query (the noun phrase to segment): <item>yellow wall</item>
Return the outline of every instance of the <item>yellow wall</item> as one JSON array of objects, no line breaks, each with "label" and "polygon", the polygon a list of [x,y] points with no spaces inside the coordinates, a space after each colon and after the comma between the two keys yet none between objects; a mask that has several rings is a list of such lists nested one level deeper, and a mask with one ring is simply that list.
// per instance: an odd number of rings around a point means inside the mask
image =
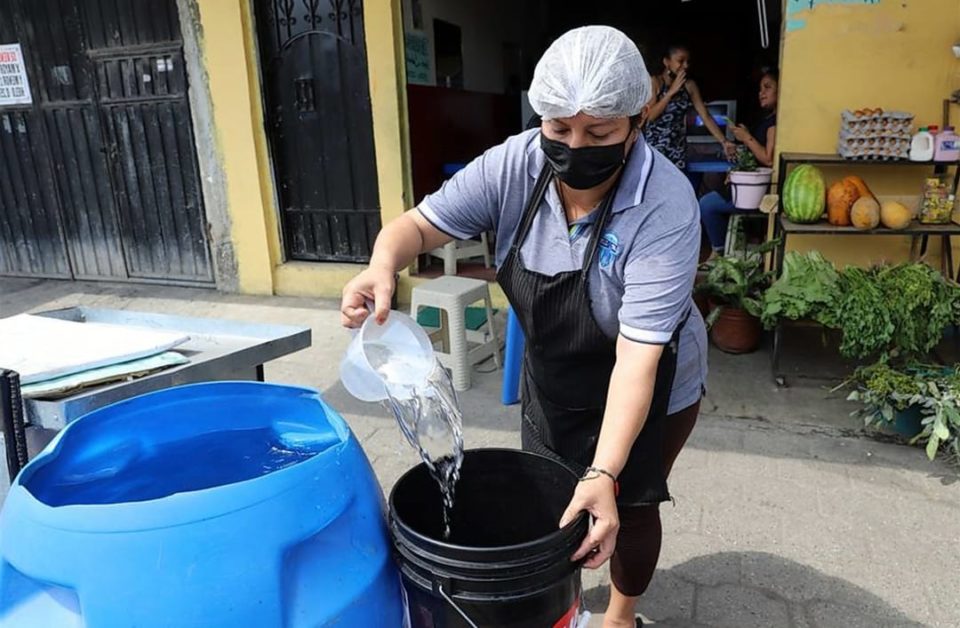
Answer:
[{"label": "yellow wall", "polygon": [[[256,67],[254,53],[247,35],[247,24],[243,5],[247,0],[199,0],[200,21],[203,35],[201,48],[208,77],[215,130],[214,140],[225,173],[227,202],[231,223],[231,237],[237,262],[238,288],[242,293],[269,294],[273,292],[272,263],[268,233],[276,233],[276,225],[268,225],[265,215],[266,199],[272,195],[272,191],[265,191],[257,156],[256,128],[262,132],[262,124],[257,117],[260,109],[259,100],[252,102],[257,87],[249,67]],[[196,141],[210,141],[212,138],[198,137]]]},{"label": "yellow wall", "polygon": [[[217,150],[225,173],[232,238],[238,271],[238,283],[240,292],[336,297],[349,279],[362,269],[361,265],[284,262],[272,168],[264,126],[257,41],[250,0],[198,0],[203,39],[201,43],[212,102]],[[368,66],[382,220],[386,222],[402,213],[409,206],[410,174],[407,159],[405,83],[402,60],[402,25],[399,0],[367,0],[364,4]],[[405,273],[402,292],[410,292]]]},{"label": "yellow wall", "polygon": [[272,168],[264,119],[263,100],[260,79],[260,60],[253,14],[252,0],[240,0],[244,40],[244,45],[248,52],[247,59],[247,73],[252,130],[258,170],[261,203],[271,268],[283,262],[282,240]]},{"label": "yellow wall", "polygon": [[[941,124],[942,101],[960,86],[960,62],[951,54],[951,46],[960,40],[960,0],[847,0],[819,1],[811,11],[808,0],[787,0],[787,19],[782,51],[777,149],[786,152],[835,152],[841,110],[871,107],[913,112],[919,124]],[[818,248],[838,263],[862,263],[884,259],[902,259],[907,255],[909,239],[905,237],[790,237],[791,248]],[[878,195],[917,195],[929,168],[878,167],[842,167],[823,170],[828,183],[850,172],[861,175]],[[960,125],[960,108],[952,107],[952,123]]]}]

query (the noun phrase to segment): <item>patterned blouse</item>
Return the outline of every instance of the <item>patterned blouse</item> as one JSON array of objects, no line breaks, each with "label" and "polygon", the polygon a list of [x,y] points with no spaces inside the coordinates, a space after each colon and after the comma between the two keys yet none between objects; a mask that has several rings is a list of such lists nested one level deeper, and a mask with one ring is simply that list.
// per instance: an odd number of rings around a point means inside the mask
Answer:
[{"label": "patterned blouse", "polygon": [[[687,142],[686,137],[686,116],[693,104],[688,90],[684,87],[670,99],[666,107],[659,117],[648,124],[647,129],[644,135],[648,143],[664,155],[681,170],[685,169],[686,163]],[[664,80],[657,94],[657,100],[663,99],[669,88]]]}]

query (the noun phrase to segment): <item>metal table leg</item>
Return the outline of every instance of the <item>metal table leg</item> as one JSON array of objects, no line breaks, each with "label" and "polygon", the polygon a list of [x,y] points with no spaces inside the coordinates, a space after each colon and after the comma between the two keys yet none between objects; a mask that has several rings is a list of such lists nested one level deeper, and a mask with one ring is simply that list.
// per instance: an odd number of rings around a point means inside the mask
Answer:
[{"label": "metal table leg", "polygon": [[919,258],[919,254],[920,236],[911,236],[911,243],[910,247],[909,260],[912,262],[916,262]]},{"label": "metal table leg", "polygon": [[773,380],[778,387],[782,387],[786,386],[786,381],[785,376],[780,373],[780,364],[782,345],[782,326],[779,322],[775,327],[773,333],[773,343],[771,357],[771,369]]},{"label": "metal table leg", "polygon": [[944,276],[950,279],[955,278],[953,258],[951,236],[945,234],[942,238],[942,264]]},{"label": "metal table leg", "polygon": [[6,470],[11,484],[23,466],[27,464],[29,455],[26,437],[26,426],[20,388],[20,381],[19,376],[15,371],[0,369],[0,419],[4,440]]},{"label": "metal table leg", "polygon": [[[787,236],[786,231],[781,228],[775,230],[774,237],[779,239],[779,243],[775,250],[772,266],[772,270],[774,270],[774,277],[779,278],[782,274],[786,246]],[[775,226],[780,226],[779,217],[775,219]]]}]

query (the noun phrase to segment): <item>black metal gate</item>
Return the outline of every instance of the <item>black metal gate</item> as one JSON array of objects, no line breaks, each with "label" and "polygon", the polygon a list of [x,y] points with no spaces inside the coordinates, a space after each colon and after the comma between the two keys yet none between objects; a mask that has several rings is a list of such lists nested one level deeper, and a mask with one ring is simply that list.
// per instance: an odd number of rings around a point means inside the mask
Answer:
[{"label": "black metal gate", "polygon": [[266,122],[274,161],[287,256],[292,259],[358,262],[368,261],[380,223],[380,216],[361,0],[255,0],[265,90]]},{"label": "black metal gate", "polygon": [[0,274],[200,284],[214,283],[188,99],[180,31],[175,0],[0,0],[0,44],[20,43],[34,100],[31,104],[0,107]]}]

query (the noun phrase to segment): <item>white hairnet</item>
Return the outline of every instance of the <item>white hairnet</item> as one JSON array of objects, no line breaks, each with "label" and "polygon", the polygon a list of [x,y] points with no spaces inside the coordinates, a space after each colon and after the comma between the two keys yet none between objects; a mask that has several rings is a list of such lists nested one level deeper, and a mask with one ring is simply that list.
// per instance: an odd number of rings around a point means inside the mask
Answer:
[{"label": "white hairnet", "polygon": [[528,96],[532,107],[543,119],[572,117],[581,112],[600,118],[628,117],[638,114],[650,98],[652,92],[650,77],[641,54],[635,44],[622,31],[606,26],[588,26],[570,30],[553,42],[537,64]]}]

